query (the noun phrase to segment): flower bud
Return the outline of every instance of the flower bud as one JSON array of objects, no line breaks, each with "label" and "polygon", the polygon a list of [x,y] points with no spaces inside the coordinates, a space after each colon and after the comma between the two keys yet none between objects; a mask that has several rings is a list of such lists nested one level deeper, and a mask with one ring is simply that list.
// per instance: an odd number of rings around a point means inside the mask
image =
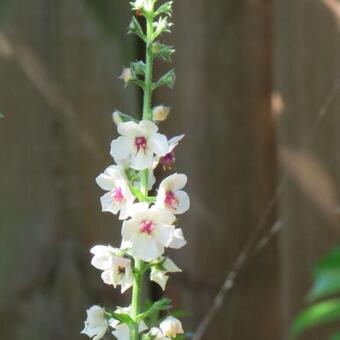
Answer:
[{"label": "flower bud", "polygon": [[161,322],[160,327],[164,336],[170,337],[174,337],[178,335],[178,334],[182,334],[184,333],[181,322],[177,319],[171,316],[170,316],[165,319],[165,320]]},{"label": "flower bud", "polygon": [[153,108],[153,120],[158,122],[163,121],[166,119],[170,112],[170,108],[167,107],[162,105],[160,105]]},{"label": "flower bud", "polygon": [[121,113],[118,111],[114,111],[112,115],[113,121],[116,126],[118,126],[118,124],[123,122],[124,121],[121,116]]},{"label": "flower bud", "polygon": [[126,86],[130,80],[131,81],[133,79],[132,74],[130,66],[129,68],[123,68],[123,70],[119,78],[120,80],[121,78],[124,82]]}]

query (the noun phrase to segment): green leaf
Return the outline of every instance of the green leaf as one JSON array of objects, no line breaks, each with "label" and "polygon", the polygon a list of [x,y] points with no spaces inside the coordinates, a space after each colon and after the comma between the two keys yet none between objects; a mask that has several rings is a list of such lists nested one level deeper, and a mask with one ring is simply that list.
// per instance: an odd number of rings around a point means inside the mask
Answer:
[{"label": "green leaf", "polygon": [[308,300],[313,301],[326,296],[335,294],[336,293],[340,293],[340,267],[338,270],[328,271],[329,272],[324,272],[321,274],[319,274],[315,281],[313,286],[307,297]]},{"label": "green leaf", "polygon": [[340,270],[340,247],[338,247],[334,249],[320,261],[317,265],[314,270],[314,275],[316,276],[321,274],[326,271],[333,270]]},{"label": "green leaf", "polygon": [[303,331],[308,328],[325,324],[335,321],[340,320],[340,299],[333,299],[313,305],[298,315],[298,316],[294,321],[292,325],[290,330],[289,339],[293,339]]},{"label": "green leaf", "polygon": [[173,1],[168,1],[163,4],[156,10],[155,15],[156,16],[163,14],[170,16],[172,15],[172,9]]},{"label": "green leaf", "polygon": [[128,34],[135,34],[141,38],[145,43],[147,40],[146,36],[136,17],[133,16],[128,29]]},{"label": "green leaf", "polygon": [[131,70],[132,74],[132,77],[135,78],[139,75],[145,76],[145,71],[146,67],[144,62],[142,61],[138,61],[136,62],[132,62],[130,65]]},{"label": "green leaf", "polygon": [[171,62],[171,58],[173,54],[175,51],[175,49],[174,49],[170,46],[156,42],[153,44],[152,45],[152,53],[156,56],[167,62]]},{"label": "green leaf", "polygon": [[119,322],[124,323],[130,326],[130,325],[134,325],[134,322],[132,318],[128,314],[124,313],[116,313],[109,310],[106,310],[106,312],[109,318],[112,318],[119,321]]},{"label": "green leaf", "polygon": [[137,317],[137,322],[139,322],[144,319],[155,313],[157,313],[164,310],[168,310],[171,306],[171,302],[168,298],[164,298],[160,300],[155,302],[148,310],[144,312],[139,314]]},{"label": "green leaf", "polygon": [[160,78],[157,82],[153,84],[152,88],[153,90],[161,86],[166,85],[170,88],[172,89],[176,79],[175,72],[174,70],[171,70],[168,72]]}]

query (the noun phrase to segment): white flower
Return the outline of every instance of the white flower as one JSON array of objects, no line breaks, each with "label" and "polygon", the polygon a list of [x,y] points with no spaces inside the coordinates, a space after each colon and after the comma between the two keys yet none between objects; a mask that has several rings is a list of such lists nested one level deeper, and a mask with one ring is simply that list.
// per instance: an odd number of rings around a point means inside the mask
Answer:
[{"label": "white flower", "polygon": [[178,234],[183,235],[180,229],[176,229],[173,225],[175,220],[175,216],[167,210],[158,208],[154,206],[149,208],[147,203],[142,202],[134,205],[130,210],[131,220],[124,221],[122,229],[123,243],[124,247],[131,247],[131,254],[136,257],[142,260],[147,261],[155,260],[164,253],[164,247],[181,248],[186,242],[183,237],[183,240],[178,239]]},{"label": "white flower", "polygon": [[132,194],[130,190],[122,167],[113,165],[108,167],[103,173],[96,178],[97,184],[104,190],[108,191],[108,193],[104,194],[101,198],[102,211],[112,212],[110,213],[116,214],[120,211],[119,219],[123,219],[127,218],[127,212],[128,208],[132,205],[135,199],[134,195]]},{"label": "white flower", "polygon": [[122,72],[119,78],[120,79],[122,79],[126,86],[132,79],[133,79],[131,69],[130,67],[126,68],[123,68]]},{"label": "white flower", "polygon": [[[117,320],[113,319],[112,318],[109,322],[110,327],[114,328],[115,330],[111,333],[119,340],[130,340],[130,330],[127,324],[124,324]],[[125,307],[123,308],[118,308],[115,312],[115,313],[120,314],[122,313],[129,314],[130,310],[130,307]],[[148,329],[146,325],[142,320],[139,324],[139,332],[142,332]]]},{"label": "white flower", "polygon": [[105,310],[101,307],[95,305],[91,307],[91,308],[87,310],[87,319],[85,322],[85,326],[81,333],[86,335],[94,340],[98,340],[104,337],[105,334],[108,328],[108,322],[105,316]]},{"label": "white flower", "polygon": [[163,208],[168,209],[175,214],[181,214],[185,212],[189,209],[190,205],[190,201],[189,197],[186,192],[181,190],[185,185],[187,181],[187,177],[183,174],[176,174],[171,175],[163,180],[160,185],[156,200],[156,206]]},{"label": "white flower", "polygon": [[[160,285],[160,287],[164,290],[169,277],[167,273],[181,272],[182,270],[176,266],[176,265],[173,261],[168,258],[166,258],[164,262],[159,266],[153,266],[151,269],[150,275],[150,279]],[[164,258],[161,258],[160,261],[164,261]]]},{"label": "white flower", "polygon": [[135,0],[135,2],[133,4],[133,9],[136,10],[145,10],[147,13],[152,7],[152,1],[148,0]]},{"label": "white flower", "polygon": [[161,105],[154,107],[152,112],[153,116],[153,120],[158,122],[163,121],[166,119],[170,112],[170,108],[167,107],[162,105]]},{"label": "white flower", "polygon": [[97,245],[92,248],[91,252],[94,256],[92,259],[91,264],[96,268],[103,271],[101,276],[103,281],[109,285],[113,285],[115,289],[117,285],[121,285],[121,292],[123,293],[133,285],[133,274],[130,260],[119,255],[120,249],[113,248],[108,246]]},{"label": "white flower", "polygon": [[158,327],[154,327],[152,328],[151,328],[148,334],[149,335],[151,336],[153,340],[168,340],[171,338],[165,337],[163,335],[161,329],[157,328]]},{"label": "white flower", "polygon": [[168,317],[160,323],[160,328],[164,336],[172,338],[173,337],[177,336],[178,334],[182,334],[184,333],[181,322],[177,319],[171,316]]},{"label": "white flower", "polygon": [[136,170],[143,170],[152,167],[154,162],[167,153],[169,149],[167,138],[164,135],[157,133],[158,129],[156,124],[147,120],[143,120],[138,123],[131,121],[118,124],[118,131],[121,136],[111,142],[111,154],[117,163],[122,160],[129,159],[131,163],[130,167]]},{"label": "white flower", "polygon": [[176,159],[175,155],[174,150],[178,145],[180,141],[184,138],[184,135],[180,135],[172,138],[168,141],[169,147],[167,152],[164,156],[160,158],[159,162],[162,164],[163,168],[163,170],[171,170],[174,164]]}]

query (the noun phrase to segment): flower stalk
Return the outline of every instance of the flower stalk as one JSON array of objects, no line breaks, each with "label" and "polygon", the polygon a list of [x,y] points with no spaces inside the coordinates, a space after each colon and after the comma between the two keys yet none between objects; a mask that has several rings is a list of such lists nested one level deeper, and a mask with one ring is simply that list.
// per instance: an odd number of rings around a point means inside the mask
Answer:
[{"label": "flower stalk", "polygon": [[[147,32],[146,37],[145,70],[145,80],[143,102],[143,120],[152,120],[152,113],[151,109],[152,97],[153,69],[153,57],[151,45],[152,45],[153,25],[153,5],[146,17],[146,22]],[[132,296],[132,318],[135,322],[131,330],[131,340],[139,340],[139,335],[137,317],[140,312],[141,306],[141,299],[143,279],[144,274],[143,269],[144,262],[136,258],[135,259],[135,268],[133,289]],[[149,173],[148,169],[142,170],[141,191],[145,200],[148,196],[148,181]]]},{"label": "flower stalk", "polygon": [[[182,271],[165,253],[166,248],[181,249],[186,243],[182,229],[176,227],[179,215],[187,211],[190,205],[189,196],[182,190],[186,184],[187,178],[184,174],[172,174],[161,181],[155,197],[148,195],[155,183],[154,169],[159,166],[164,172],[172,169],[175,158],[174,150],[184,135],[176,136],[170,139],[158,132],[159,128],[156,124],[160,123],[168,117],[170,109],[162,104],[152,108],[152,92],[163,85],[172,88],[176,75],[172,69],[155,82],[153,78],[153,65],[156,58],[169,62],[174,51],[172,47],[161,43],[160,38],[163,33],[169,32],[172,25],[169,21],[172,14],[172,1],[167,1],[158,6],[158,0],[136,0],[131,3],[134,15],[129,26],[129,33],[136,35],[145,42],[145,60],[132,62],[128,68],[124,68],[121,77],[126,86],[132,83],[143,89],[143,103],[141,120],[118,111],[113,112],[113,120],[120,136],[112,141],[110,153],[116,164],[110,166],[96,178],[97,184],[106,192],[101,198],[102,211],[117,214],[122,222],[122,242],[120,248],[101,245],[94,246],[91,250],[93,257],[91,264],[102,272],[101,277],[105,284],[111,285],[115,288],[120,284],[122,294],[132,287],[131,304],[127,307],[119,307],[115,310],[93,305],[87,312],[88,316],[83,333],[96,340],[103,338],[110,331],[117,340],[171,340],[183,333],[182,323],[172,316],[170,310],[170,301],[164,298],[145,309],[142,302],[142,287],[145,274],[149,273],[150,280],[156,282],[164,291],[170,274]],[[146,25],[145,33],[138,21],[144,18]],[[159,319],[160,312],[168,312],[168,317]]]}]

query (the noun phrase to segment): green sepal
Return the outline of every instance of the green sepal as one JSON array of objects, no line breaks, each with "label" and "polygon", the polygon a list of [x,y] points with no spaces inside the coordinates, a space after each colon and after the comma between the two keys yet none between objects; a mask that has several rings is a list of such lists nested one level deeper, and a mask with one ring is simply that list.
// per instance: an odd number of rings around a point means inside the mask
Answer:
[{"label": "green sepal", "polygon": [[136,319],[137,324],[138,323],[152,314],[157,313],[161,311],[168,310],[170,307],[171,309],[171,302],[168,298],[164,298],[160,300],[155,302],[148,310],[144,312],[139,314]]},{"label": "green sepal", "polygon": [[145,72],[146,68],[145,63],[142,61],[138,61],[130,63],[130,65],[132,76],[134,79],[137,78],[138,75],[145,76]]},{"label": "green sepal", "polygon": [[145,87],[145,83],[144,81],[137,78],[133,79],[132,78],[131,82],[137,85],[143,89],[144,91]]},{"label": "green sepal", "polygon": [[135,324],[133,320],[129,315],[124,313],[125,314],[117,313],[110,313],[112,318],[113,318],[119,321],[128,325],[129,327]]},{"label": "green sepal", "polygon": [[148,196],[150,197],[146,197],[145,200],[147,203],[151,204],[156,202],[156,197],[152,196]]},{"label": "green sepal", "polygon": [[154,90],[159,87],[165,85],[172,89],[174,85],[176,77],[175,75],[175,71],[174,70],[170,70],[170,71],[163,75],[157,82],[152,85],[152,89]]},{"label": "green sepal", "polygon": [[155,17],[160,15],[163,14],[168,15],[166,16],[171,16],[172,14],[172,9],[173,1],[168,1],[161,5],[155,12]]},{"label": "green sepal", "polygon": [[133,194],[139,201],[143,201],[144,200],[144,196],[140,190],[140,189],[134,186],[131,186],[130,189]]},{"label": "green sepal", "polygon": [[125,114],[121,112],[116,110],[115,112],[118,114],[119,114],[119,116],[122,120],[122,122],[127,122],[132,121],[138,123],[139,121],[133,117],[127,114]]},{"label": "green sepal", "polygon": [[169,62],[171,62],[171,58],[173,54],[175,51],[176,50],[171,47],[173,46],[170,46],[156,42],[152,44],[152,53],[157,57],[158,57],[163,60]]},{"label": "green sepal", "polygon": [[145,42],[147,42],[147,38],[141,26],[135,16],[133,16],[128,29],[128,34],[135,34],[139,37]]}]

